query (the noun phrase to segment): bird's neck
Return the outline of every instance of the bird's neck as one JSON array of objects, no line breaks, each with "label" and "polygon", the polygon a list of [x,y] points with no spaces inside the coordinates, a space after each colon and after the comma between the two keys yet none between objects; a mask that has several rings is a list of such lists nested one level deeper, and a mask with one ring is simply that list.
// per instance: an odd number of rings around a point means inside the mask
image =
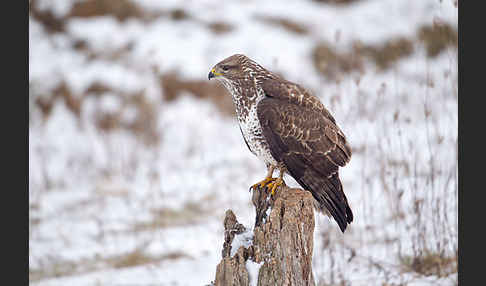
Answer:
[{"label": "bird's neck", "polygon": [[264,96],[263,90],[259,86],[257,79],[241,79],[236,81],[223,81],[223,84],[229,93],[231,94],[234,105],[238,119],[245,121],[248,115],[252,109],[256,109],[257,104]]}]

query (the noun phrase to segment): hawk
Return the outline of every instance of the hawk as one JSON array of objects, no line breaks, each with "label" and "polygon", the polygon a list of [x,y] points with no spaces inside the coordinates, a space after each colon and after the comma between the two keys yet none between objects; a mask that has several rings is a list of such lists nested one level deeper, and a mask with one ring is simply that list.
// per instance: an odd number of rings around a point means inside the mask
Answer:
[{"label": "hawk", "polygon": [[[208,79],[217,78],[232,96],[241,133],[250,151],[265,163],[268,171],[266,178],[250,187],[268,187],[273,195],[278,186],[285,184],[282,177],[286,172],[291,176],[305,189],[311,192],[316,201],[315,206],[317,210],[335,219],[343,233],[349,223],[353,222],[353,214],[349,205],[338,174],[339,168],[345,166],[351,158],[351,149],[346,140],[345,136],[330,113],[318,99],[301,86],[286,80],[267,70],[243,54],[235,54],[223,60],[214,66],[209,73]],[[278,178],[272,178],[275,168],[280,173]]]}]

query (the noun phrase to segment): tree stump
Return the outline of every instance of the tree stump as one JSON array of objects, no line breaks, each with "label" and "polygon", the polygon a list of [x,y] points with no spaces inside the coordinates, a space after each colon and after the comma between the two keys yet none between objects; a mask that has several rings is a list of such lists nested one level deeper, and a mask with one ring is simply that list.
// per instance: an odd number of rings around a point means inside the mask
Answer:
[{"label": "tree stump", "polygon": [[314,200],[310,192],[301,189],[282,186],[277,189],[274,196],[270,195],[267,189],[258,189],[253,191],[252,201],[256,209],[255,225],[252,229],[248,229],[238,222],[232,210],[226,210],[226,216],[224,220],[225,236],[222,253],[222,260],[217,266],[214,286],[226,286],[233,285],[243,286],[256,285],[260,286],[289,285],[315,285],[312,270],[313,236],[315,222],[314,217]]}]

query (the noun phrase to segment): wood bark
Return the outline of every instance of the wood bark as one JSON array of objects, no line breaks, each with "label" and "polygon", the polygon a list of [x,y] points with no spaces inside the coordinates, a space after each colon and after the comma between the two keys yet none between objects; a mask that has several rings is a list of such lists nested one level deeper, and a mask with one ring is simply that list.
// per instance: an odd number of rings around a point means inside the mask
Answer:
[{"label": "wood bark", "polygon": [[[282,186],[277,189],[276,195],[271,196],[267,189],[257,189],[253,191],[252,201],[256,209],[255,223],[253,229],[248,229],[237,221],[236,215],[230,210],[226,210],[226,216],[224,220],[225,234],[222,253],[222,260],[217,266],[214,286],[227,286],[231,285],[240,286],[256,285],[260,286],[289,285],[315,285],[312,270],[313,236],[314,228],[314,200],[310,192],[301,189]],[[241,241],[241,237],[236,236],[242,236],[250,239],[247,244],[240,245],[237,250],[231,248],[236,246],[235,239]]]}]

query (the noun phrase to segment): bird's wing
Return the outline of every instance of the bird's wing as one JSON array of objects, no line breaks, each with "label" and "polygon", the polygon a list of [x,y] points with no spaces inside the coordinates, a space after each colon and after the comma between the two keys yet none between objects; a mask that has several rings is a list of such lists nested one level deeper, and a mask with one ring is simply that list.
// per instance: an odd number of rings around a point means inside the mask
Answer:
[{"label": "bird's wing", "polygon": [[311,94],[304,88],[297,84],[281,79],[277,80],[267,80],[262,83],[261,86],[265,93],[267,97],[271,97],[285,101],[304,107],[321,111],[323,115],[329,119],[333,124],[336,124],[335,120],[328,110],[324,106],[320,101],[320,100]]},{"label": "bird's wing", "polygon": [[[332,152],[331,156],[338,156],[336,163],[340,166],[344,166],[350,160],[352,153],[351,149],[347,142],[344,134],[337,125],[334,118],[319,100],[305,89],[298,85],[284,80],[267,80],[261,85],[266,97],[261,102],[264,108],[257,107],[257,109],[272,109],[281,114],[288,114],[287,118],[280,118],[281,122],[287,120],[289,124],[293,124],[303,132],[308,130],[310,140],[314,141],[320,138],[317,145],[312,144],[315,148],[312,150],[325,152],[332,148],[338,148],[336,152]],[[267,112],[261,111],[262,115]],[[288,124],[287,128],[292,126]]]},{"label": "bird's wing", "polygon": [[273,89],[264,89],[266,97],[257,104],[257,115],[259,119],[264,137],[268,144],[273,157],[279,161],[283,161],[288,171],[297,182],[312,193],[314,197],[335,219],[343,232],[353,218],[338,175],[338,168],[349,162],[351,155],[351,150],[342,131],[337,127],[333,118],[320,102],[309,94],[304,95],[303,91],[297,86],[275,83]]}]

